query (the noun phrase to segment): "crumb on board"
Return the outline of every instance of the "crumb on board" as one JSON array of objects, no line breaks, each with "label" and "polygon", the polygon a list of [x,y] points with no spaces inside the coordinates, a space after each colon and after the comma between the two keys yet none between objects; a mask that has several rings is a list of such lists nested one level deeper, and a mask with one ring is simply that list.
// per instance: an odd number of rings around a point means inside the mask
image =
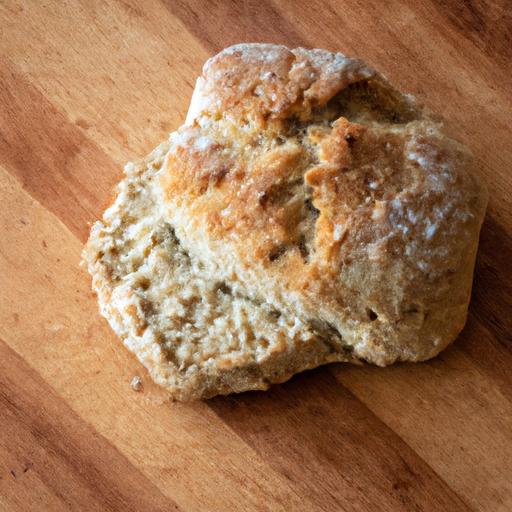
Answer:
[{"label": "crumb on board", "polygon": [[134,376],[132,379],[130,384],[133,391],[140,392],[142,389],[142,381],[140,377],[138,376]]}]

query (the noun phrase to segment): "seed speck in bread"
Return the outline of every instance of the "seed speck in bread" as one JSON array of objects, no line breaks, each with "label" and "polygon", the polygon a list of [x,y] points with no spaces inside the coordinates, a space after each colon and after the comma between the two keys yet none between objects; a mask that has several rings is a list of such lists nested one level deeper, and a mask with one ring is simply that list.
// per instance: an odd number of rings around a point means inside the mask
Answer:
[{"label": "seed speck in bread", "polygon": [[383,77],[361,61],[322,50],[290,49],[278,45],[246,44],[228,48],[206,62],[194,92],[186,123],[141,163],[127,165],[113,204],[94,225],[84,253],[103,316],[159,383],[178,399],[188,400],[253,389],[264,389],[305,369],[333,361],[368,362],[383,366],[398,361],[420,361],[433,357],[455,339],[465,323],[479,234],[488,196],[474,169],[475,163],[468,149],[445,134],[441,121],[409,97],[396,91]]}]

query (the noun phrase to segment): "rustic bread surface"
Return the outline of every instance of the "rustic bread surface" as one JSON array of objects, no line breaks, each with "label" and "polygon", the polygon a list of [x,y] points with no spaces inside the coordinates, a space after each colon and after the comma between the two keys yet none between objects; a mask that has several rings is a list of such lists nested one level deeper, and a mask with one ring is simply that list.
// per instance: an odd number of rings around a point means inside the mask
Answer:
[{"label": "rustic bread surface", "polygon": [[445,135],[440,120],[397,91],[380,75],[360,61],[321,50],[290,49],[274,45],[251,44],[230,47],[208,61],[196,86],[186,123],[142,163],[127,165],[115,202],[93,228],[85,253],[103,315],[159,382],[177,398],[185,400],[250,389],[263,389],[304,369],[329,362],[362,360],[382,365],[400,361],[420,361],[434,356],[455,339],[465,323],[479,233],[488,196],[473,170],[473,159],[467,148]]}]

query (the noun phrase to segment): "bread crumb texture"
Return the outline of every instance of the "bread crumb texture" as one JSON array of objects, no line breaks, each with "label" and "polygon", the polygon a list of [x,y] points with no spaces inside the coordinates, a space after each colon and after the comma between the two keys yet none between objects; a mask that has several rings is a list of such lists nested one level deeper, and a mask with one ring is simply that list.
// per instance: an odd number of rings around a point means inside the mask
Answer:
[{"label": "bread crumb texture", "polygon": [[445,134],[440,120],[406,95],[399,93],[379,74],[359,60],[326,51],[261,44],[246,44],[229,47],[208,61],[196,85],[186,123],[139,164],[128,164],[113,204],[93,227],[84,253],[104,317],[146,367],[155,381],[167,388],[176,399],[188,400],[253,389],[266,389],[272,383],[284,381],[299,371],[333,361],[368,362],[385,365],[398,361],[420,361],[434,356],[456,338],[466,320],[479,232],[488,197],[473,168],[475,164],[468,149]]}]

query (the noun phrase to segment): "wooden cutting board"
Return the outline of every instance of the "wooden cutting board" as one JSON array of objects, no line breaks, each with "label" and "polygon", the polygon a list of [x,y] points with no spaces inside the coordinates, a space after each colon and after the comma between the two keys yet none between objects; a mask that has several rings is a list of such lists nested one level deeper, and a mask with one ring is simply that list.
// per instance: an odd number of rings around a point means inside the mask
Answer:
[{"label": "wooden cutting board", "polygon": [[[0,10],[0,511],[300,510],[364,511],[512,511],[512,135],[512,24],[509,0],[347,1],[145,1],[1,1]],[[103,212],[125,161],[140,158],[182,123],[195,80],[205,59],[229,44],[244,41],[263,41],[332,49],[364,58],[400,87],[445,116],[452,130],[476,152],[490,190],[490,204],[482,235],[468,325],[454,346],[431,362],[384,368],[332,365],[299,376],[265,393],[248,393],[189,405],[169,402],[99,317],[89,278],[78,262],[89,224]],[[139,374],[144,391],[134,393],[129,382]]]}]

